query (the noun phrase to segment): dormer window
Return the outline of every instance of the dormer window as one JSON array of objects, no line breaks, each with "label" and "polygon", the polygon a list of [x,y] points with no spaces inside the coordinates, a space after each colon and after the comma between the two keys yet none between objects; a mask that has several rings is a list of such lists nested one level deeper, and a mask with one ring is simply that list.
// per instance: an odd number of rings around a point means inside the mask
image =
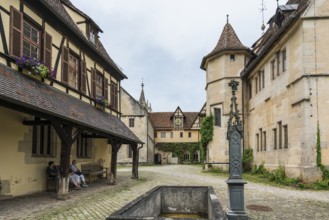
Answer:
[{"label": "dormer window", "polygon": [[89,33],[89,39],[94,45],[95,43],[95,35],[94,30],[91,29]]},{"label": "dormer window", "polygon": [[89,24],[87,30],[87,36],[90,42],[94,44],[96,44],[97,36],[98,32],[96,28],[93,25]]}]

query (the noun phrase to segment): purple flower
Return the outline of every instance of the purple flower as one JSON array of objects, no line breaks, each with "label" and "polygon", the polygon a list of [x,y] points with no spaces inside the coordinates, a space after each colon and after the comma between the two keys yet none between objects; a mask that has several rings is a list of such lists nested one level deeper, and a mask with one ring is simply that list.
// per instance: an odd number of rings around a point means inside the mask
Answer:
[{"label": "purple flower", "polygon": [[99,96],[101,97],[97,97],[95,100],[95,102],[103,106],[104,107],[110,106],[109,105],[109,101],[103,96]]}]

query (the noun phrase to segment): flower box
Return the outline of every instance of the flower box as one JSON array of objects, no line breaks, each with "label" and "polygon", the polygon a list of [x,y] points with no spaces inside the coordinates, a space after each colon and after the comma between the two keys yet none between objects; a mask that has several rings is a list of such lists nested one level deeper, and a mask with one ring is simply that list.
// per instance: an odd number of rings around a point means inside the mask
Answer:
[{"label": "flower box", "polygon": [[96,103],[96,108],[100,110],[105,111],[105,106],[102,105],[98,103]]},{"label": "flower box", "polygon": [[96,108],[100,109],[104,111],[106,109],[104,108],[109,106],[109,102],[105,97],[101,96],[95,99],[95,104]]},{"label": "flower box", "polygon": [[36,78],[38,79],[43,78],[55,78],[56,74],[57,73],[53,70],[50,71],[47,66],[37,61],[37,59],[33,58],[22,57],[16,59],[16,63],[21,71],[26,74],[32,76],[39,76],[37,77],[33,77]]}]

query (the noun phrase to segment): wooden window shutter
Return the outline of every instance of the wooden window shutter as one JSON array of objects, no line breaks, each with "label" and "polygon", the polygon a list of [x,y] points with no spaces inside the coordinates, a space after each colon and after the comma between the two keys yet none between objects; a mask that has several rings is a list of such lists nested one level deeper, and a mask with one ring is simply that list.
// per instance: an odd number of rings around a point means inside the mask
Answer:
[{"label": "wooden window shutter", "polygon": [[104,78],[104,96],[107,100],[108,98],[108,80],[105,76]]},{"label": "wooden window shutter", "polygon": [[68,83],[68,79],[69,63],[69,49],[67,47],[63,46],[62,49],[62,82],[67,83]]},{"label": "wooden window shutter", "polygon": [[22,50],[23,32],[22,34],[23,26],[23,14],[11,6],[10,11],[10,54],[17,57],[21,57],[22,55]]},{"label": "wooden window shutter", "polygon": [[80,85],[80,90],[81,92],[86,93],[86,79],[87,75],[86,68],[86,62],[82,60],[81,61],[81,70]]},{"label": "wooden window shutter", "polygon": [[117,110],[118,101],[117,86],[114,82],[111,82],[111,104],[112,108]]},{"label": "wooden window shutter", "polygon": [[97,98],[95,97],[96,95],[96,72],[94,68],[92,68],[91,71],[91,79],[92,77],[91,82],[92,80],[91,85],[91,94],[92,98]]},{"label": "wooden window shutter", "polygon": [[111,83],[110,90],[110,102],[112,107],[114,108],[115,106],[115,85],[112,81]]},{"label": "wooden window shutter", "polygon": [[52,63],[52,36],[46,32],[44,34],[44,63],[49,69],[50,71],[52,67],[52,65],[51,67]]}]

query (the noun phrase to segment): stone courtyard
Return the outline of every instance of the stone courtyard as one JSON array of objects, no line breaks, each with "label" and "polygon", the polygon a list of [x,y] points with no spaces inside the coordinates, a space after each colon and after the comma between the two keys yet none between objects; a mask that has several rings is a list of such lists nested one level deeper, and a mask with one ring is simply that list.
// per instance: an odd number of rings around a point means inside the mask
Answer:
[{"label": "stone courtyard", "polygon": [[[196,165],[168,165],[166,166],[141,166],[139,169],[139,180],[133,180],[130,178],[131,172],[131,167],[120,167],[118,170],[118,184],[114,186],[107,185],[101,181],[90,185],[89,188],[74,191],[70,193],[70,199],[63,201],[56,200],[56,195],[51,193],[42,193],[5,200],[0,201],[0,219],[83,219],[104,219],[109,215],[134,199],[158,185],[209,185],[213,187],[225,211],[227,207],[227,189],[226,178],[203,173],[201,167]],[[285,188],[281,188],[252,183],[245,184],[245,199],[246,211],[250,219],[329,219],[329,191],[314,191],[296,190]]]}]

